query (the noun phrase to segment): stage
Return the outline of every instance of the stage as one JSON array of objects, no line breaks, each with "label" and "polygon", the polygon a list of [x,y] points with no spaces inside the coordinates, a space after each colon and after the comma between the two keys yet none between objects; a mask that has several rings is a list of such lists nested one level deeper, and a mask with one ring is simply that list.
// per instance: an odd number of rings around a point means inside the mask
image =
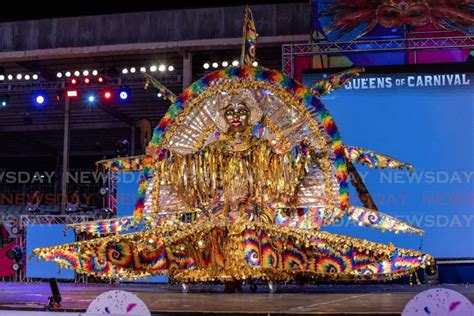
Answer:
[{"label": "stage", "polygon": [[[180,285],[150,284],[82,284],[60,283],[59,287],[62,298],[62,307],[57,311],[66,312],[84,312],[92,300],[101,293],[111,290],[120,290],[132,292],[144,301],[154,315],[166,315],[191,314],[198,315],[210,313],[215,315],[222,314],[228,315],[251,314],[274,315],[283,314],[287,315],[308,314],[319,315],[323,314],[336,315],[400,315],[408,301],[420,292],[435,287],[423,285],[416,286],[402,285],[339,285],[333,286],[323,285],[319,286],[311,285],[300,286],[279,284],[277,293],[269,294],[266,285],[260,285],[256,293],[251,293],[248,286],[244,285],[243,293],[223,294],[223,285],[192,285],[188,293],[182,293]],[[0,283],[0,315],[13,315],[11,311],[43,311],[48,298],[51,294],[48,283]],[[474,285],[439,285],[442,287],[458,291],[472,301],[474,300]]]}]

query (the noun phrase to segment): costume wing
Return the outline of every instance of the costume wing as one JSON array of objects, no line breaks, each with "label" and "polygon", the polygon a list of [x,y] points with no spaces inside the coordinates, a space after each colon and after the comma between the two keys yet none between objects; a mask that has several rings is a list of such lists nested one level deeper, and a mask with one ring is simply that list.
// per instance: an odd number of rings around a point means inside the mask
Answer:
[{"label": "costume wing", "polygon": [[392,168],[405,169],[411,171],[413,170],[413,165],[409,164],[409,163],[398,160],[386,155],[378,153],[374,151],[357,147],[347,146],[344,148],[347,159],[353,162],[359,163],[368,167],[373,168],[381,168],[379,169],[388,168]]}]

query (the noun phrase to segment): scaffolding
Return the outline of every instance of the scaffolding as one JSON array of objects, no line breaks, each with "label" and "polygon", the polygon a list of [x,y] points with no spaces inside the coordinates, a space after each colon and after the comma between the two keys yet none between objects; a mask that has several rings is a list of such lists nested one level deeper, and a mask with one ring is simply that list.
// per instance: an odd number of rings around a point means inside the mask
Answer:
[{"label": "scaffolding", "polygon": [[107,208],[111,210],[116,214],[117,214],[117,195],[118,191],[117,184],[117,172],[110,168],[108,169],[107,186],[108,184],[107,191]]},{"label": "scaffolding", "polygon": [[[23,215],[19,216],[19,229],[16,240],[16,244],[22,251],[24,255],[21,262],[22,269],[21,267],[13,281],[24,282],[31,282],[33,279],[26,277],[26,261],[29,255],[26,251],[27,235],[27,225],[43,225],[66,224],[75,224],[87,221],[95,220],[96,218],[92,215]],[[83,276],[76,274],[75,282],[84,282]]]},{"label": "scaffolding", "polygon": [[[17,92],[29,92],[37,90],[46,91],[55,91],[67,88],[72,88],[80,90],[83,89],[91,90],[95,89],[104,88],[104,84],[91,82],[90,84],[80,81],[73,86],[64,80],[58,80],[52,81],[45,81],[39,80],[21,81],[15,80],[9,81],[5,80],[0,82],[0,93]],[[116,86],[118,87],[124,85],[131,87],[143,87],[145,83],[145,78],[141,75],[135,75],[133,76],[128,76],[112,78],[106,78],[107,87]],[[170,85],[177,84],[182,82],[182,75],[176,74],[171,74],[159,78],[160,82],[166,85]]]},{"label": "scaffolding", "polygon": [[282,46],[282,71],[285,75],[294,76],[295,66],[294,67],[295,57],[300,56],[338,55],[352,53],[381,52],[401,51],[409,52],[414,52],[414,58],[416,64],[416,52],[426,50],[455,49],[474,49],[474,36],[470,36],[465,36],[447,37],[449,36],[397,39],[369,40],[362,40],[346,42],[323,42],[295,44],[286,44]]}]

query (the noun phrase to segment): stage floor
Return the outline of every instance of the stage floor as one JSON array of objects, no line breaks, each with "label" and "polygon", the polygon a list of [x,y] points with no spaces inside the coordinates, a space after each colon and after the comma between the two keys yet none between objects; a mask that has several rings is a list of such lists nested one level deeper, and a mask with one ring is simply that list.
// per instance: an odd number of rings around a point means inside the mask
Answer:
[{"label": "stage floor", "polygon": [[[278,285],[277,293],[268,294],[266,285],[260,285],[256,293],[251,293],[248,287],[244,285],[243,293],[223,294],[223,285],[191,285],[189,293],[182,293],[180,285],[150,284],[82,284],[58,283],[62,298],[62,306],[61,311],[76,312],[84,312],[92,300],[101,293],[111,290],[122,290],[132,292],[142,299],[154,315],[161,315],[192,314],[196,315],[208,313],[229,315],[254,314],[276,315],[281,314],[290,315],[294,314],[339,315],[399,315],[408,301],[421,291],[435,287],[423,285],[416,286],[400,285],[339,285],[333,286],[323,285],[319,286],[313,285],[298,286],[294,285]],[[48,283],[0,283],[0,310],[21,310],[38,311],[43,310],[48,298],[51,294]],[[438,285],[447,288],[460,292],[474,302],[474,285]],[[6,314],[0,311],[0,315]]]}]

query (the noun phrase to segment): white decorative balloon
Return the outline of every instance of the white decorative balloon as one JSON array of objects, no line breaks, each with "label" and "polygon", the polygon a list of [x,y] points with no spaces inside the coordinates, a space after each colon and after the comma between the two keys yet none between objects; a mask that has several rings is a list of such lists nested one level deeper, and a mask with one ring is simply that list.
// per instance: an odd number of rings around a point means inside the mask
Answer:
[{"label": "white decorative balloon", "polygon": [[143,301],[135,295],[131,293],[123,291],[116,290],[114,291],[109,291],[101,294],[92,301],[87,310],[86,315],[132,315],[151,316],[151,313]]},{"label": "white decorative balloon", "polygon": [[434,288],[422,292],[416,295],[413,299],[408,302],[403,311],[402,316],[420,315],[427,316],[443,315],[456,316],[474,316],[474,309],[472,303],[463,295],[456,291],[444,288]]}]

